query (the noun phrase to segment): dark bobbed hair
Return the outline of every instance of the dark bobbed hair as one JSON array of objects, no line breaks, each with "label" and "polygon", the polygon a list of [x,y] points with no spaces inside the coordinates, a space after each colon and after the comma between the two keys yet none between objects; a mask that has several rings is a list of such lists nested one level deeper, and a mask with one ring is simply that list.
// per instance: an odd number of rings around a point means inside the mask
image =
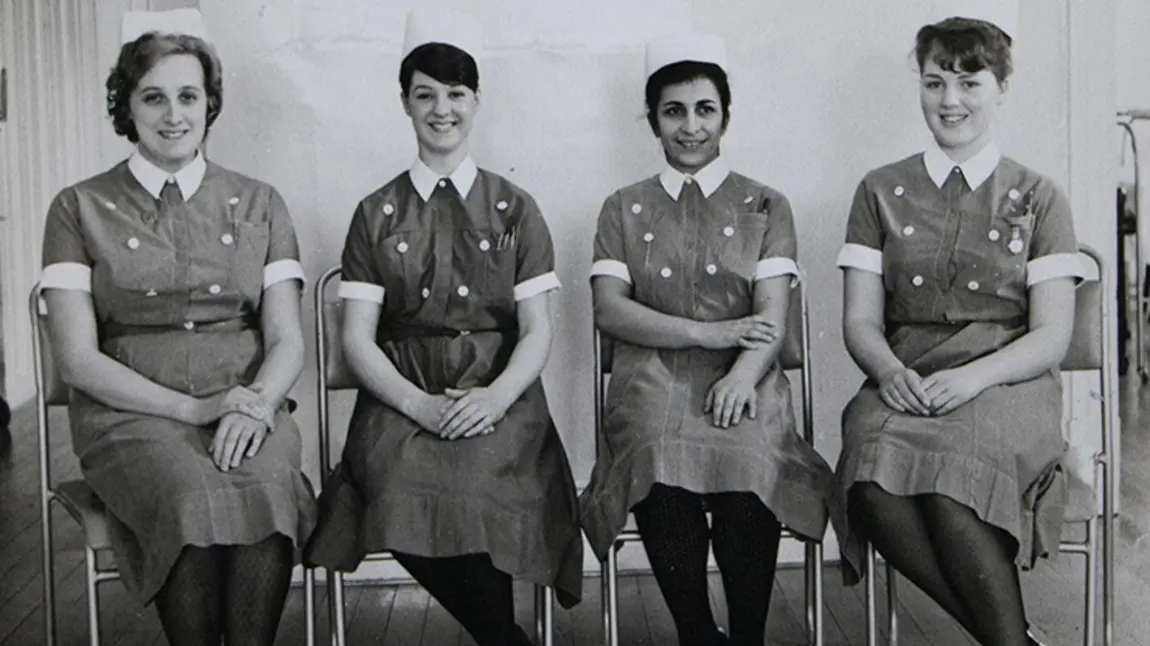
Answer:
[{"label": "dark bobbed hair", "polygon": [[130,97],[142,78],[162,59],[168,56],[186,54],[197,58],[203,70],[204,86],[208,102],[204,137],[222,110],[223,89],[222,66],[214,48],[199,37],[180,34],[160,34],[156,32],[147,32],[134,41],[123,44],[118,59],[106,81],[106,101],[108,114],[112,119],[114,130],[118,135],[125,136],[133,143],[138,143],[139,136],[131,116]]},{"label": "dark bobbed hair", "polygon": [[645,88],[646,114],[647,120],[655,136],[659,135],[657,110],[664,89],[669,86],[688,82],[703,78],[710,80],[715,86],[719,93],[723,119],[722,126],[726,128],[730,119],[731,92],[727,76],[724,70],[717,64],[694,61],[681,61],[661,67],[648,77]]},{"label": "dark bobbed hair", "polygon": [[1000,84],[1006,81],[1012,73],[1011,37],[994,24],[980,20],[955,17],[921,28],[916,36],[915,55],[920,72],[928,59],[935,62],[942,68],[957,73],[975,73],[985,69],[990,70]]},{"label": "dark bobbed hair", "polygon": [[415,72],[421,72],[446,85],[464,85],[477,93],[479,86],[478,68],[475,59],[464,50],[446,43],[433,42],[423,44],[413,49],[400,64],[399,81],[403,95],[407,96]]}]

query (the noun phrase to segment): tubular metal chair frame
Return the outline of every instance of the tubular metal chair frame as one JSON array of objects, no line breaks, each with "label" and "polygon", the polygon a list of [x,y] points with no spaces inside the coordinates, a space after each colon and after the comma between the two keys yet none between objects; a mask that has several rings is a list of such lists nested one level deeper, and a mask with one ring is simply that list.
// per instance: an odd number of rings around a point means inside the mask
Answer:
[{"label": "tubular metal chair frame", "polygon": [[[320,462],[324,480],[331,475],[336,465],[332,461],[329,398],[331,391],[356,389],[355,379],[342,360],[333,362],[332,357],[342,357],[342,349],[337,342],[340,338],[341,302],[324,299],[331,282],[341,276],[341,267],[337,265],[328,269],[317,279],[314,294],[318,407],[319,423]],[[346,646],[345,605],[343,572],[327,570],[328,606],[331,643],[335,646]],[[554,593],[551,588],[536,585],[534,597],[535,609],[535,637],[538,644],[549,646],[553,645]],[[395,561],[391,552],[376,552],[365,555],[364,562]],[[329,348],[332,341],[336,347]]]},{"label": "tubular metal chair frame", "polygon": [[[813,385],[810,358],[810,325],[807,299],[803,283],[800,279],[792,289],[788,316],[787,339],[779,356],[784,371],[797,370],[801,372],[800,393],[802,400],[802,436],[811,446],[815,445],[813,411]],[[806,625],[809,643],[815,646],[823,646],[823,546],[821,542],[804,541],[805,604]],[[601,566],[601,576],[605,641],[608,646],[619,646],[618,612],[617,553],[625,544],[642,541],[638,529],[625,528],[616,538]],[[611,371],[612,352],[609,339],[595,327],[593,336],[596,458],[603,440],[606,400]],[[782,538],[799,539],[792,531],[784,527]]]},{"label": "tubular metal chair frame", "polygon": [[[1079,542],[1060,541],[1060,553],[1077,554],[1085,556],[1085,618],[1083,642],[1085,646],[1094,646],[1096,638],[1098,575],[1096,561],[1101,546],[1102,571],[1103,645],[1109,646],[1113,644],[1116,527],[1115,522],[1117,493],[1113,469],[1113,450],[1117,445],[1116,433],[1119,427],[1118,395],[1110,352],[1114,339],[1113,301],[1106,264],[1095,250],[1083,245],[1078,250],[1097,266],[1098,281],[1085,281],[1078,287],[1076,296],[1089,288],[1090,300],[1084,301],[1076,298],[1075,329],[1067,356],[1061,364],[1062,372],[1099,372],[1101,381],[1100,414],[1101,450],[1093,455],[1094,497],[1093,504],[1096,510],[1101,495],[1102,518],[1100,522],[1096,511],[1086,522],[1085,539]],[[878,644],[875,571],[876,553],[872,545],[866,544],[866,594],[867,646]],[[887,562],[888,644],[898,646],[898,627],[896,570]],[[1079,322],[1090,328],[1098,325],[1098,333],[1080,334]],[[1082,347],[1091,341],[1099,343],[1100,347]],[[1066,523],[1084,522],[1078,519],[1069,519]],[[1098,537],[1099,528],[1102,533],[1101,542]]]},{"label": "tubular metal chair frame", "polygon": [[[95,495],[83,480],[77,480],[53,484],[50,471],[49,410],[51,406],[67,406],[70,398],[70,389],[60,378],[52,352],[50,339],[42,320],[47,314],[41,310],[40,289],[38,284],[33,289],[29,298],[29,309],[31,320],[39,454],[39,481],[41,509],[42,571],[42,597],[46,646],[56,646],[56,619],[54,565],[51,507],[53,503],[60,503],[85,531],[83,514],[77,502],[57,492],[62,486],[69,485]],[[92,547],[85,532],[85,565],[89,639],[90,646],[100,646],[99,609],[99,585],[105,582],[120,579],[120,572],[115,568],[100,569],[97,558],[98,552],[106,550],[104,546]],[[305,611],[308,646],[314,646],[315,627],[314,570],[305,567]]]}]

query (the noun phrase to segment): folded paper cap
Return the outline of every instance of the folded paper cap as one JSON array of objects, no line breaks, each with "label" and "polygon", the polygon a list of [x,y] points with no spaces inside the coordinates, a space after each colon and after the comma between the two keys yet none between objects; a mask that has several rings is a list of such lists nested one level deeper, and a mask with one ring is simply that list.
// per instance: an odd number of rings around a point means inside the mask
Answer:
[{"label": "folded paper cap", "polygon": [[657,37],[646,44],[646,74],[648,78],[661,68],[674,63],[691,61],[714,64],[726,70],[727,58],[724,40],[719,35],[695,31],[689,31]]},{"label": "folded paper cap", "polygon": [[183,8],[167,11],[135,11],[125,13],[122,20],[121,39],[122,45],[134,41],[144,34],[152,31],[164,34],[177,34],[193,36],[206,40],[206,31],[204,27],[203,17],[199,10],[194,8]]},{"label": "folded paper cap", "polygon": [[414,9],[408,14],[402,53],[402,57],[406,57],[414,49],[427,43],[441,43],[451,45],[460,49],[477,59],[482,53],[484,36],[481,25],[473,18],[465,14],[442,10]]},{"label": "folded paper cap", "polygon": [[956,17],[980,20],[993,24],[1013,39],[1016,37],[1019,21],[1019,6],[1017,0],[933,0],[931,11],[927,24],[935,24],[952,17]]}]

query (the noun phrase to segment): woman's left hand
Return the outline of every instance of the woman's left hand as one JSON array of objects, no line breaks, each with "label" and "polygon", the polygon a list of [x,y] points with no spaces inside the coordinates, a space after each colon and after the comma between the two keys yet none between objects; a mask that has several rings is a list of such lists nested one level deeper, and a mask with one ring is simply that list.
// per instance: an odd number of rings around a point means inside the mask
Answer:
[{"label": "woman's left hand", "polygon": [[931,411],[935,415],[946,415],[971,400],[988,387],[974,371],[962,367],[953,369],[939,371],[923,379],[922,386],[929,398]]},{"label": "woman's left hand", "polygon": [[266,438],[268,427],[263,423],[242,413],[235,412],[224,415],[220,420],[210,446],[214,464],[225,473],[231,468],[238,467],[243,459],[255,456]]},{"label": "woman's left hand", "polygon": [[442,413],[439,429],[440,437],[449,440],[474,437],[478,435],[485,435],[494,431],[494,424],[503,418],[509,407],[497,401],[487,388],[478,387],[464,390],[448,388],[444,394],[452,400]]},{"label": "woman's left hand", "polygon": [[713,384],[708,391],[704,401],[703,413],[711,413],[714,426],[721,428],[728,428],[733,425],[737,425],[746,417],[754,420],[757,415],[757,394],[755,390],[755,380],[734,372],[730,372]]}]

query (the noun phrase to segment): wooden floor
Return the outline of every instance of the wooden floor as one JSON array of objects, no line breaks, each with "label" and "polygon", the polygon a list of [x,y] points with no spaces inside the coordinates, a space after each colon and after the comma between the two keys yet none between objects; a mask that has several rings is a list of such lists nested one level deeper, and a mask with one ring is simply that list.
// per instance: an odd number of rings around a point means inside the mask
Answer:
[{"label": "wooden floor", "polygon": [[[25,646],[45,643],[41,599],[39,512],[34,418],[28,409],[16,412],[11,449],[0,459],[0,646]],[[1115,643],[1122,646],[1150,646],[1150,541],[1144,538],[1150,534],[1150,386],[1140,389],[1130,379],[1123,383],[1123,423],[1122,514],[1118,539]],[[349,644],[450,646],[474,644],[447,613],[416,585],[349,587],[346,594]],[[1064,554],[1056,563],[1043,563],[1023,578],[1030,621],[1051,646],[1082,643],[1082,559]],[[63,510],[57,510],[58,645],[69,646],[87,644],[86,605],[81,535]],[[673,626],[652,576],[634,573],[620,578],[621,644],[675,645]],[[136,609],[118,582],[104,584],[101,595],[103,644],[127,646],[165,644],[154,609]],[[923,595],[903,580],[899,592],[900,644],[954,646],[974,643]],[[843,588],[836,566],[829,564],[825,576],[825,638],[828,645],[864,644],[865,623],[863,587]],[[786,568],[779,573],[771,607],[767,639],[769,644],[806,644],[803,622],[802,571]],[[571,610],[556,609],[556,645],[567,646],[602,644],[599,579],[590,576],[585,583],[585,601]],[[292,590],[277,644],[305,644],[303,588]],[[78,467],[66,442],[66,433],[59,433],[51,451],[54,472],[61,477],[75,476]],[[532,626],[532,592],[528,586],[517,586],[517,615],[524,628]],[[721,623],[725,610],[719,579],[712,575],[712,602]],[[320,630],[326,630],[326,612],[319,612]],[[321,588],[319,608],[326,607]]]}]

